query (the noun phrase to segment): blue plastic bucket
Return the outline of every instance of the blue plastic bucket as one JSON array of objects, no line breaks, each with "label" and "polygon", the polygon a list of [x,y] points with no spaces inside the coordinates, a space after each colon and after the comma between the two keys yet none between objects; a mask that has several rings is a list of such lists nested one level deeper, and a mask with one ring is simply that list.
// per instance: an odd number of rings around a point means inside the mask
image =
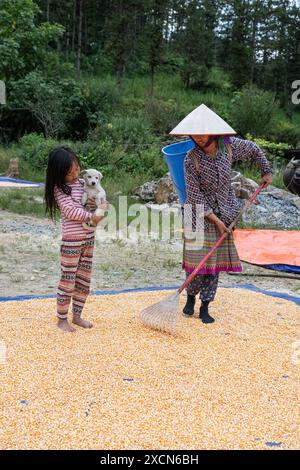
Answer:
[{"label": "blue plastic bucket", "polygon": [[162,151],[165,160],[168,166],[173,183],[177,190],[179,198],[181,204],[184,204],[186,199],[186,192],[184,176],[184,161],[186,153],[196,146],[193,140],[190,139],[185,141],[169,145],[163,148]]}]

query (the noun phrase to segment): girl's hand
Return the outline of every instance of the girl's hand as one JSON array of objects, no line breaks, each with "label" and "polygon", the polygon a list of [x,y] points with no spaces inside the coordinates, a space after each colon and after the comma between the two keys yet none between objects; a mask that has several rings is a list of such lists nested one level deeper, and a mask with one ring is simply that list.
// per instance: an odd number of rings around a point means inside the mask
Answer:
[{"label": "girl's hand", "polygon": [[260,184],[264,182],[268,184],[272,184],[272,173],[267,173],[269,174],[266,174],[263,176],[261,181]]},{"label": "girl's hand", "polygon": [[87,205],[90,210],[93,211],[97,209],[97,206],[95,202],[95,198],[93,196],[91,199],[90,197],[87,201]]},{"label": "girl's hand", "polygon": [[106,201],[102,203],[98,206],[98,208],[103,210],[106,211],[109,209],[109,205],[108,201]]},{"label": "girl's hand", "polygon": [[92,215],[91,219],[89,219],[97,225],[104,217],[105,216],[100,216]]}]

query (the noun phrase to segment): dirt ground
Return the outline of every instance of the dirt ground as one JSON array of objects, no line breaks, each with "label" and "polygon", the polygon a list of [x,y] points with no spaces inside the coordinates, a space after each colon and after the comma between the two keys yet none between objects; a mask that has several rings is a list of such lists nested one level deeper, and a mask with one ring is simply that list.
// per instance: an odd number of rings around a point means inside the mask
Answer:
[{"label": "dirt ground", "polygon": [[[1,296],[32,295],[55,295],[60,272],[59,265],[60,224],[55,225],[48,220],[29,216],[23,216],[5,211],[0,211],[0,274]],[[169,242],[163,241],[126,241],[118,239],[105,241],[97,239],[93,264],[92,291],[130,288],[152,286],[178,286],[185,279],[185,275],[181,268],[182,248],[182,243],[178,241]],[[242,276],[221,273],[219,286],[224,286],[248,283],[263,289],[287,293],[300,297],[300,279],[289,279],[278,277],[279,273],[243,263],[244,272]],[[263,273],[273,277],[258,277]]]}]

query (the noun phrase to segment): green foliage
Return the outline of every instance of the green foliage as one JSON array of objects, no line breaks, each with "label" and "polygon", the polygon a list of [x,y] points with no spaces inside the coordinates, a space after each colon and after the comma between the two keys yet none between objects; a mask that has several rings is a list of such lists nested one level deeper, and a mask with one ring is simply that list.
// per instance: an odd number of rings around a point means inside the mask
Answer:
[{"label": "green foliage", "polygon": [[54,80],[46,79],[40,72],[30,72],[23,78],[12,83],[11,88],[11,95],[10,106],[17,108],[24,108],[31,112],[32,114],[42,126],[46,136],[54,136],[63,131],[65,126],[65,122],[67,117],[67,112],[64,106],[64,99],[62,87],[58,86]]},{"label": "green foliage", "polygon": [[50,41],[56,41],[62,36],[64,29],[61,25],[56,24],[44,23],[37,25],[37,16],[39,9],[35,3],[31,0],[1,0],[0,7],[0,76],[7,80],[14,79],[18,79],[37,68],[41,69],[48,61],[48,45]]},{"label": "green foliage", "polygon": [[[253,136],[249,134],[246,134],[246,138],[253,141],[266,152],[268,158],[272,163],[274,173],[273,176],[273,185],[280,188],[284,189],[285,187],[282,177],[282,169],[286,167],[287,162],[284,157],[285,151],[291,147],[285,143],[276,143],[260,138],[253,138]],[[242,168],[242,172],[246,177],[250,177],[249,172],[253,171],[253,168],[252,169],[244,165]],[[254,170],[256,173],[256,175],[253,179],[258,182],[259,180],[258,174],[258,170]],[[252,164],[250,167],[254,166]]]},{"label": "green foliage", "polygon": [[121,100],[121,95],[114,79],[108,76],[108,77],[93,79],[83,79],[79,81],[69,79],[62,82],[63,93],[64,97],[63,105],[67,111],[66,130],[66,135],[76,139],[85,139],[90,131],[98,126],[102,127],[108,121],[110,116],[118,110]]},{"label": "green foliage", "polygon": [[209,71],[209,72],[205,85],[206,88],[213,91],[223,93],[227,93],[232,91],[232,85],[230,75],[220,68],[216,67],[212,67]]},{"label": "green foliage", "polygon": [[273,127],[269,135],[276,142],[281,142],[283,141],[294,147],[300,147],[300,128],[287,120],[278,120]]},{"label": "green foliage", "polygon": [[43,135],[35,133],[31,134],[27,134],[22,137],[19,142],[14,148],[17,155],[26,162],[29,162],[33,169],[40,169],[44,170],[46,168],[48,156],[49,152],[54,148],[60,145],[66,145],[72,147],[76,152],[76,146],[74,143],[65,141],[60,143],[58,140],[51,138],[45,139]]},{"label": "green foliage", "polygon": [[246,133],[246,138],[255,142],[256,143],[267,152],[269,157],[273,160],[277,159],[278,160],[282,159],[286,150],[287,150],[291,147],[288,144],[284,143],[276,143],[260,138],[253,138],[253,137],[250,133]]},{"label": "green foliage", "polygon": [[261,90],[252,85],[250,86],[245,86],[240,92],[236,92],[234,97],[231,101],[231,120],[233,128],[238,132],[244,135],[248,132],[257,137],[261,137],[267,135],[272,127],[272,122],[274,119],[275,113],[278,108],[277,102],[275,100],[275,94]]},{"label": "green foliage", "polygon": [[108,75],[100,78],[95,78],[91,79],[86,77],[81,81],[80,86],[85,105],[91,114],[95,111],[99,111],[105,114],[110,114],[117,109],[121,101],[121,95],[120,90],[114,77]]},{"label": "green foliage", "polygon": [[89,139],[96,141],[102,139],[106,139],[110,141],[115,145],[123,145],[127,148],[130,146],[137,146],[147,144],[147,145],[152,143],[154,139],[149,125],[142,114],[138,113],[134,115],[130,114],[119,115],[117,114],[111,117],[109,121],[97,123],[96,127],[89,133]]},{"label": "green foliage", "polygon": [[195,62],[186,60],[182,69],[181,74],[186,88],[190,87],[193,89],[204,89],[208,80],[209,72],[208,68],[204,65],[201,65]]},{"label": "green foliage", "polygon": [[154,133],[158,135],[162,135],[166,134],[174,127],[176,123],[178,118],[179,110],[178,103],[173,99],[168,99],[167,101],[153,97],[148,99],[146,103],[145,109],[145,113],[150,123],[152,129]]},{"label": "green foliage", "polygon": [[[135,182],[156,179],[166,174],[167,168],[161,153],[161,148],[171,141],[165,137],[171,128],[189,112],[202,102],[206,104],[232,125],[231,106],[227,93],[208,91],[201,93],[191,90],[186,90],[181,86],[179,77],[171,77],[158,74],[157,81],[160,92],[159,97],[148,97],[145,77],[135,77],[132,81],[126,80],[122,88],[118,87],[112,77],[87,79],[83,77],[79,80],[71,78],[63,78],[56,84],[50,76],[47,80],[39,72],[29,74],[23,80],[23,89],[20,80],[18,91],[16,84],[14,90],[21,104],[28,94],[32,100],[36,97],[34,87],[39,88],[55,100],[55,89],[60,99],[60,104],[63,108],[65,123],[65,134],[45,138],[41,133],[27,133],[17,143],[0,152],[0,167],[4,172],[8,165],[8,153],[11,158],[20,157],[21,178],[43,181],[49,151],[60,145],[68,145],[79,155],[84,168],[97,168],[103,172],[105,178],[103,182],[106,188],[108,180],[114,192],[123,191],[130,192]],[[248,139],[255,140],[268,154],[270,159],[283,167],[282,154],[289,146],[284,139],[282,143],[269,139],[246,134]],[[273,131],[279,121],[284,122],[284,115],[277,112],[276,122],[272,128]],[[48,85],[53,90],[47,91]],[[69,135],[75,139],[70,141]]]},{"label": "green foliage", "polygon": [[[153,178],[161,176],[168,170],[161,155],[161,145],[152,141],[152,143],[136,144],[131,141],[124,143],[112,140],[112,135],[101,140],[91,139],[81,145],[77,144],[77,151],[84,167],[95,167],[100,169],[105,175],[113,177],[117,173],[122,172],[133,175],[144,175],[144,178]],[[116,137],[121,137],[117,132]]]}]

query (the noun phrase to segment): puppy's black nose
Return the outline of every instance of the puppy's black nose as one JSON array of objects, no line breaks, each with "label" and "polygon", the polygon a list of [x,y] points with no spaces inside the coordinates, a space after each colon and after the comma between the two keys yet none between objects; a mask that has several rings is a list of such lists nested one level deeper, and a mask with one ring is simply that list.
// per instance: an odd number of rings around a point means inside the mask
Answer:
[{"label": "puppy's black nose", "polygon": [[92,181],[92,185],[95,185],[97,183],[93,182]]}]

